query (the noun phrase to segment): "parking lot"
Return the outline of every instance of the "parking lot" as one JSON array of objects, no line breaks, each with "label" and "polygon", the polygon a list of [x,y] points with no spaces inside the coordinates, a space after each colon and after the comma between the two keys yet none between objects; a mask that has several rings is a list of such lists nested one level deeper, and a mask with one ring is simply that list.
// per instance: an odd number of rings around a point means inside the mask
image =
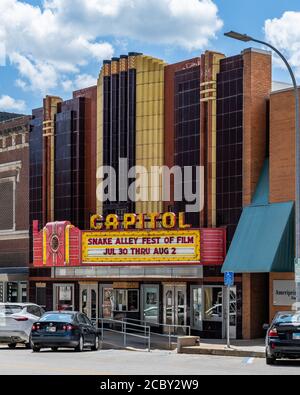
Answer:
[{"label": "parking lot", "polygon": [[138,374],[149,375],[261,375],[300,375],[300,362],[296,361],[282,362],[273,367],[266,366],[264,359],[221,357],[212,356],[180,355],[173,351],[154,351],[150,353],[142,351],[112,350],[102,350],[95,352],[74,353],[73,351],[63,350],[55,353],[47,349],[36,354],[31,351],[21,347],[11,351],[6,347],[0,347],[0,371],[2,375],[121,375],[134,375]]}]

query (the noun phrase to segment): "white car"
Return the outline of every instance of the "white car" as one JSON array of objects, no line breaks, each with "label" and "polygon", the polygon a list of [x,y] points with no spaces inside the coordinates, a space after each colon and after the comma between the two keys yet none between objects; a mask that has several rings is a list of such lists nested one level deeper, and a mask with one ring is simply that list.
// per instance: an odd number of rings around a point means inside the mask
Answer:
[{"label": "white car", "polygon": [[30,338],[31,330],[33,323],[39,320],[44,313],[44,310],[40,307],[36,305],[28,303],[0,303],[0,344],[6,344],[12,349],[16,347],[18,343],[25,344],[26,348],[30,348]]}]

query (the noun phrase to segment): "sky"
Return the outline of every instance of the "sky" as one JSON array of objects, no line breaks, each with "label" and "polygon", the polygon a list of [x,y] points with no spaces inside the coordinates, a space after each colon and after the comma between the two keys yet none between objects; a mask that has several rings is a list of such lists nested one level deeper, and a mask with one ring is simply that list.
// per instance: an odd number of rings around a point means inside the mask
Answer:
[{"label": "sky", "polygon": [[[197,56],[207,49],[221,52],[228,56],[237,54],[250,45],[224,37],[224,32],[234,30],[251,35],[256,38],[267,41],[274,45],[287,56],[300,82],[300,0],[253,0],[249,1],[237,0],[0,0],[0,111],[16,112],[30,114],[32,109],[42,106],[42,98],[49,93],[67,99],[71,97],[72,91],[95,84],[103,61],[112,57],[131,52],[140,52],[163,59],[168,63],[172,63]],[[280,60],[275,57],[273,64],[273,80],[277,81],[290,82],[289,76]]]}]

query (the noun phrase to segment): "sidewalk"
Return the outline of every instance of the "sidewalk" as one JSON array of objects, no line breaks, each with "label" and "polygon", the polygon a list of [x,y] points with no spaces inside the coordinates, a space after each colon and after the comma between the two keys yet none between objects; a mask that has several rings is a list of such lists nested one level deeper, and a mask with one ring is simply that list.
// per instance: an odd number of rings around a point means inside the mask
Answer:
[{"label": "sidewalk", "polygon": [[211,340],[201,339],[200,346],[186,346],[182,347],[179,353],[184,354],[214,355],[219,356],[224,356],[258,358],[265,358],[265,350],[264,339],[254,340],[246,341],[248,340],[236,340],[231,342],[231,349],[227,349],[226,342],[222,340]]}]

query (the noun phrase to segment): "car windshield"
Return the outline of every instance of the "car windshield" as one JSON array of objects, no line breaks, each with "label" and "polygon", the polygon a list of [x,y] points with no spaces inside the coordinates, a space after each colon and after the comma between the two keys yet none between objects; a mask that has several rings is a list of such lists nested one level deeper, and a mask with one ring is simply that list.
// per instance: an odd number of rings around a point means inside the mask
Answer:
[{"label": "car windshield", "polygon": [[289,313],[285,314],[280,314],[276,319],[276,323],[279,324],[289,324],[300,323],[300,313],[294,314],[296,313]]},{"label": "car windshield", "polygon": [[45,314],[40,320],[40,322],[65,322],[70,323],[72,322],[74,318],[74,314],[55,314],[51,313],[49,314]]},{"label": "car windshield", "polygon": [[4,305],[0,306],[0,315],[11,315],[21,313],[23,309],[21,306],[11,305]]}]

